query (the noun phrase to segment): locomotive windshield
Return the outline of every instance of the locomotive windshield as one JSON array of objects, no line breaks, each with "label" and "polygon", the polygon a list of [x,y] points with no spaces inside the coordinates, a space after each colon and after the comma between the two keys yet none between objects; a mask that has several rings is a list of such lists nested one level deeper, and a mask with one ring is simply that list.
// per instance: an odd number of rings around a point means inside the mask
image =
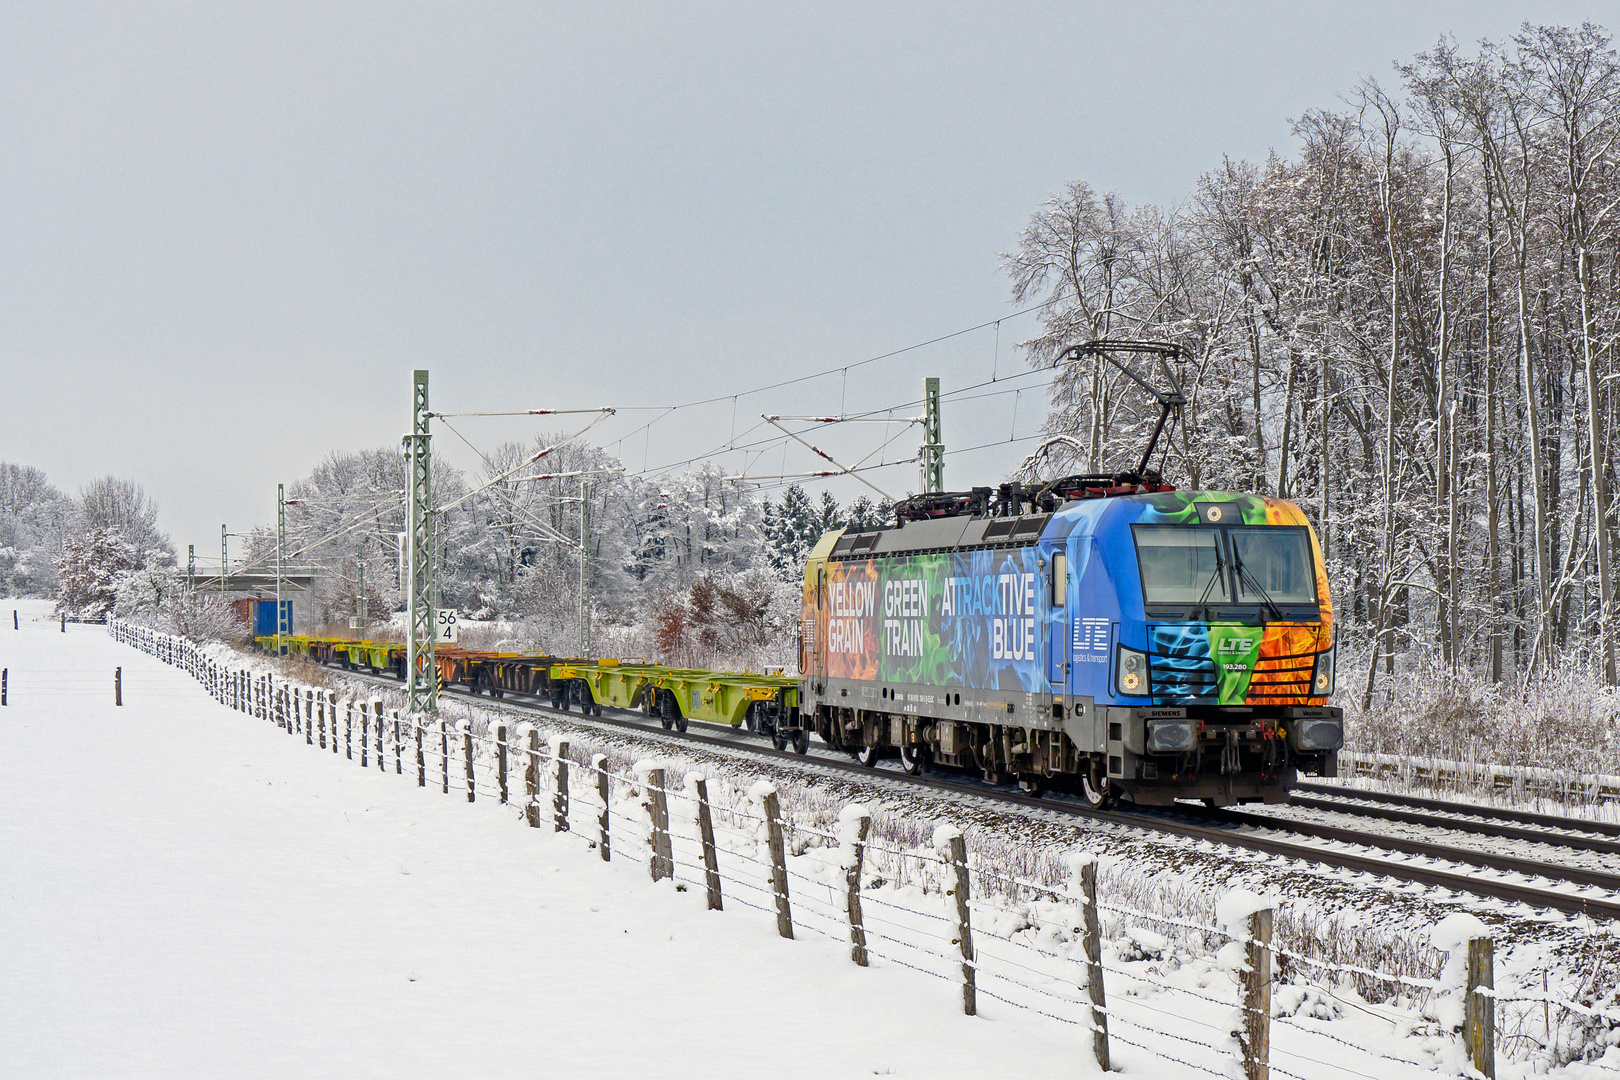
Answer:
[{"label": "locomotive windshield", "polygon": [[1190,619],[1313,619],[1317,617],[1316,579],[1311,545],[1305,528],[1285,526],[1171,526],[1133,525],[1145,605],[1150,617]]},{"label": "locomotive windshield", "polygon": [[1221,529],[1211,527],[1135,526],[1135,535],[1145,600],[1150,604],[1198,605],[1231,602]]}]

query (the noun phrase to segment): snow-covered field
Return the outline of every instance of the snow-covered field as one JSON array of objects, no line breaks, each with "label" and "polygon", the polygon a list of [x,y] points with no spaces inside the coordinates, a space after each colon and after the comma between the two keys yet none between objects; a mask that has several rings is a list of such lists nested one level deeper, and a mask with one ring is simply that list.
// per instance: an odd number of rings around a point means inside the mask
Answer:
[{"label": "snow-covered field", "polygon": [[[852,966],[837,923],[837,848],[812,848],[792,858],[802,917],[813,915],[812,893],[826,889],[823,932],[783,941],[770,915],[729,901],[723,913],[706,911],[701,886],[684,891],[648,880],[628,832],[609,865],[580,837],[524,828],[512,809],[311,750],[303,738],[214,703],[189,675],[111,640],[103,628],[68,626],[39,619],[46,606],[21,602],[23,630],[0,629],[0,663],[10,669],[9,705],[0,713],[0,1076],[474,1075],[839,1077],[1093,1074],[1088,1035],[1071,1018],[1084,1015],[1031,995],[1028,1004],[1069,1013],[1067,1024],[980,995],[980,1017],[961,1016],[958,987],[878,957],[869,970]],[[1237,1001],[1231,951],[1190,954],[1144,928],[1119,928],[1104,943],[1111,1009],[1139,1046],[1116,1038],[1115,1068],[1164,1078],[1231,1072],[1221,1041]],[[1338,1077],[1455,1074],[1461,1049],[1445,1028],[1421,1017],[1424,1008],[1363,1004],[1344,988],[1279,985],[1272,1001],[1277,1075]],[[1020,916],[977,913],[982,978],[997,969],[1028,980],[1042,995],[1083,996],[1065,928],[1073,909],[1059,901],[1031,905]],[[875,903],[901,939],[936,918],[941,897],[873,882]],[[1620,1074],[1620,1046],[1598,1063],[1556,1070],[1572,1080]],[[125,706],[112,706],[112,668],[123,666]],[[1525,1065],[1502,1061],[1498,1076],[1527,1076]]]},{"label": "snow-covered field", "polygon": [[[23,629],[0,638],[0,662],[9,668],[8,705],[0,715],[0,1074],[21,1077],[231,1076],[976,1077],[1086,1070],[1083,1048],[1069,1032],[1019,1012],[969,1019],[957,1013],[958,990],[899,968],[854,968],[844,948],[824,938],[778,939],[772,917],[749,910],[705,911],[702,893],[651,885],[637,863],[605,864],[577,838],[524,828],[491,804],[473,805],[309,749],[272,726],[214,704],[189,676],[110,640],[104,628],[30,621],[47,607],[22,601]],[[123,666],[124,707],[112,706],[113,668]]]}]

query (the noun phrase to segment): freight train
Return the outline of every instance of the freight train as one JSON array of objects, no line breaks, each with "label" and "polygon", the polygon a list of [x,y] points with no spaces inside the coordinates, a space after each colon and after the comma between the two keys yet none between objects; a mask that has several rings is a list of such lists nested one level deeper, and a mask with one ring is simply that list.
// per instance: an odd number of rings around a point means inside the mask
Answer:
[{"label": "freight train", "polygon": [[[1298,774],[1334,777],[1344,736],[1343,711],[1328,705],[1336,683],[1332,603],[1320,546],[1302,511],[1294,503],[1253,494],[1175,490],[1148,466],[1167,419],[1185,403],[1170,367],[1181,351],[1172,343],[1098,340],[1074,346],[1059,358],[1107,361],[1155,399],[1163,411],[1135,470],[911,497],[896,505],[893,525],[828,531],[813,547],[804,565],[799,677],[673,669],[645,663],[441,649],[436,656],[441,683],[498,695],[511,691],[550,699],[557,708],[637,708],[682,731],[691,718],[750,729],[805,754],[812,734],[870,766],[892,755],[913,775],[936,766],[1017,784],[1031,795],[1060,788],[1099,808],[1122,801],[1151,805],[1198,798],[1212,805],[1283,800]],[[322,662],[404,673],[402,645],[295,637],[291,647]],[[1154,357],[1172,390],[1156,389],[1119,356]]]}]

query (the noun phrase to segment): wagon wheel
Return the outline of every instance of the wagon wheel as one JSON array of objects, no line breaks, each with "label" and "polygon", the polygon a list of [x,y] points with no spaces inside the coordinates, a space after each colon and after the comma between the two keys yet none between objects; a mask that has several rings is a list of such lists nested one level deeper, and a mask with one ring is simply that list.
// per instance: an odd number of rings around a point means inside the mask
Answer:
[{"label": "wagon wheel", "polygon": [[928,764],[928,751],[926,747],[921,745],[909,745],[902,744],[899,749],[899,754],[903,769],[909,775],[916,776],[924,774],[927,770]]},{"label": "wagon wheel", "polygon": [[800,755],[807,755],[810,745],[810,732],[806,729],[801,728],[794,733],[793,740],[793,747],[796,753]]},{"label": "wagon wheel", "polygon": [[869,768],[875,768],[881,757],[881,748],[873,742],[864,744],[856,750],[856,760],[862,765]]}]

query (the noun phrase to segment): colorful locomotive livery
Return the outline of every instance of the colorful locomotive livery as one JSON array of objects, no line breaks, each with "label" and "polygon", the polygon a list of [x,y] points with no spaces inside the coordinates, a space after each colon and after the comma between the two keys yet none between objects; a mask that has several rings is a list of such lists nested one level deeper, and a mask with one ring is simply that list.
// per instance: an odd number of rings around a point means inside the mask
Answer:
[{"label": "colorful locomotive livery", "polygon": [[808,558],[804,590],[804,721],[833,746],[852,750],[869,762],[893,752],[914,772],[934,762],[980,771],[990,779],[1015,775],[1027,789],[1067,786],[1102,804],[1122,795],[1144,803],[1197,797],[1220,803],[1281,798],[1298,770],[1331,776],[1342,739],[1342,715],[1327,704],[1333,685],[1332,610],[1320,548],[1300,508],[1279,499],[1219,492],[1173,492],[1158,484],[1116,485],[1098,497],[1082,485],[1072,501],[1043,492],[1039,501],[1007,484],[992,507],[989,490],[923,498],[912,518],[891,528],[827,534]]}]

